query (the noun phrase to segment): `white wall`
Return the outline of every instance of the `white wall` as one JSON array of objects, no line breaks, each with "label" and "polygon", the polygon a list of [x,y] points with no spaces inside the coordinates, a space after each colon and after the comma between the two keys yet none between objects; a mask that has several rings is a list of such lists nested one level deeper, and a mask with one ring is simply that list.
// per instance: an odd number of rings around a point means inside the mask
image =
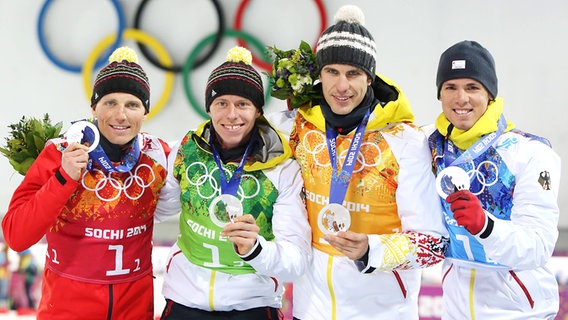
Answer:
[{"label": "white wall", "polygon": [[[482,0],[478,1],[408,0],[324,0],[328,17],[328,25],[332,23],[334,13],[343,4],[356,3],[365,11],[368,29],[374,34],[378,47],[378,71],[397,81],[409,98],[419,124],[431,123],[442,109],[436,99],[435,74],[440,53],[454,43],[464,39],[477,40],[491,51],[496,61],[499,80],[499,95],[505,99],[505,115],[521,129],[550,139],[555,149],[563,159],[568,158],[568,145],[564,94],[568,88],[568,20],[566,16],[568,4],[565,0]],[[40,47],[35,28],[43,0],[0,0],[0,35],[2,42],[0,53],[0,96],[2,100],[2,116],[0,120],[0,144],[8,133],[8,125],[17,121],[23,116],[40,117],[47,111],[55,121],[64,121],[64,129],[73,120],[90,116],[89,104],[85,93],[81,75],[62,70],[49,61]],[[114,8],[109,1],[71,0],[55,0],[48,10],[44,27],[52,53],[67,63],[82,64],[97,43],[115,30],[118,24]],[[216,29],[217,18],[209,0],[161,0],[149,2],[144,13],[142,29],[158,38],[168,50],[176,64],[182,64],[196,43]],[[313,44],[319,32],[320,21],[314,1],[300,0],[252,0],[244,15],[243,29],[267,44],[285,48],[297,47],[301,38]],[[161,113],[146,122],[143,129],[171,141],[176,140],[202,120],[189,105],[184,93],[181,75],[176,75],[172,97]],[[226,51],[236,43],[233,38],[225,38],[208,63],[191,74],[192,90],[202,102],[206,77],[213,68],[223,62]],[[2,157],[0,165],[2,187],[0,193],[0,216],[6,211],[11,194],[22,179]],[[164,72],[150,64],[140,53],[140,62],[149,74],[154,104],[164,88]],[[240,0],[219,0],[223,8],[227,26],[231,28]],[[140,0],[121,0],[128,26],[133,27],[135,12]],[[563,180],[559,199],[562,212],[568,208],[567,185]],[[273,98],[265,108],[266,113],[285,109],[284,103]],[[568,217],[562,213],[559,225],[568,228]],[[133,41],[127,40],[125,44],[137,49]]]}]

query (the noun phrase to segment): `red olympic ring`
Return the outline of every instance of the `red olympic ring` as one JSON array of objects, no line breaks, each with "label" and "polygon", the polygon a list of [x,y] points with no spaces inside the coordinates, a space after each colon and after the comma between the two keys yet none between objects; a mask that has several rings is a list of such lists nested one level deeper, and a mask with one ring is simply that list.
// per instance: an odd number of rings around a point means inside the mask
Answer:
[{"label": "red olympic ring", "polygon": [[[317,6],[319,12],[320,18],[320,31],[313,46],[314,51],[315,50],[319,36],[326,29],[327,25],[327,16],[324,5],[322,0],[314,0]],[[242,23],[244,12],[250,1],[251,0],[242,0],[238,8],[235,18],[234,29],[238,31],[242,31]],[[271,63],[264,62],[262,58],[255,57],[253,52],[253,64],[266,71],[271,72],[273,67]],[[237,41],[239,45],[249,49],[244,39],[238,38]]]}]

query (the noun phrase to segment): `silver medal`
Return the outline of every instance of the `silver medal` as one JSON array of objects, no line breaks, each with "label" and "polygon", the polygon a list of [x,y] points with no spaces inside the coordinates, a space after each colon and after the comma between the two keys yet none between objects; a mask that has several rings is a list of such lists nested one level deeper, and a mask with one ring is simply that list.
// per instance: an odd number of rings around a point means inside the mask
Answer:
[{"label": "silver medal", "polygon": [[[88,153],[96,148],[99,144],[100,136],[99,132],[96,126],[92,123],[88,121],[77,121],[71,125],[67,131],[64,135],[64,139],[70,143],[74,142],[81,143],[89,147]],[[88,137],[87,141],[84,137]]]},{"label": "silver medal", "polygon": [[470,187],[470,182],[469,177],[466,171],[459,167],[455,166],[449,166],[442,170],[438,175],[436,179],[436,186],[438,194],[444,199],[449,195],[457,191],[462,190],[468,190]]},{"label": "silver medal", "polygon": [[242,204],[239,199],[232,195],[228,194],[222,194],[214,199],[211,203],[209,207],[209,214],[211,219],[214,223],[220,227],[223,227],[228,224],[232,222],[235,217],[243,215],[243,209]]},{"label": "silver medal", "polygon": [[350,213],[345,207],[339,204],[335,203],[331,203],[323,207],[320,211],[318,215],[318,226],[321,231],[325,234],[331,234],[335,233],[339,231],[345,231],[349,229],[351,221]]}]

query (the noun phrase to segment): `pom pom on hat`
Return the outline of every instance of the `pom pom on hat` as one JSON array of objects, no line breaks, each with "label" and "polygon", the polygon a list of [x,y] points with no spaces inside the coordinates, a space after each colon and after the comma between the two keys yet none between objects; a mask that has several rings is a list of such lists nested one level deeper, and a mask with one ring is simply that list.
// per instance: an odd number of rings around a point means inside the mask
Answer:
[{"label": "pom pom on hat", "polygon": [[261,76],[252,66],[252,54],[248,49],[237,46],[229,49],[225,62],[213,70],[208,79],[206,87],[206,111],[209,112],[210,106],[214,99],[220,96],[230,94],[240,96],[251,100],[255,107],[261,111],[264,104],[264,90]]},{"label": "pom pom on hat", "polygon": [[148,114],[150,106],[150,93],[148,77],[140,65],[138,65],[138,58],[136,52],[130,48],[126,47],[120,47],[115,50],[109,58],[109,64],[100,70],[96,77],[91,100],[91,106],[93,106],[104,96],[111,93],[120,92],[132,94],[140,99]]},{"label": "pom pom on hat", "polygon": [[242,62],[247,65],[252,65],[252,55],[250,51],[243,47],[237,46],[230,49],[227,54],[226,61],[229,62]]},{"label": "pom pom on hat", "polygon": [[341,7],[338,11],[334,17],[334,22],[335,24],[342,21],[353,24],[359,24],[364,26],[365,22],[365,18],[363,13],[361,9],[354,5],[346,5]]},{"label": "pom pom on hat", "polygon": [[138,63],[138,57],[135,51],[125,46],[123,47],[118,48],[109,56],[109,60],[108,58],[109,63],[116,62],[120,62],[124,60],[128,62]]},{"label": "pom pom on hat", "polygon": [[318,69],[321,70],[325,65],[332,64],[345,64],[354,66],[362,69],[373,79],[375,75],[376,65],[376,44],[371,34],[364,26],[365,20],[363,12],[359,7],[352,5],[345,5],[340,8],[334,17],[335,24],[327,28],[322,34],[318,41],[316,54]]}]

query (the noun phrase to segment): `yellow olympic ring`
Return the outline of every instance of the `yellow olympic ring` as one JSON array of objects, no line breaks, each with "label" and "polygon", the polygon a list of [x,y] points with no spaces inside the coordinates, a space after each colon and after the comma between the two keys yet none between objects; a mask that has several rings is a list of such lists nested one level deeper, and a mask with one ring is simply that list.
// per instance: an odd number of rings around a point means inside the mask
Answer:
[{"label": "yellow olympic ring", "polygon": [[[112,34],[99,42],[87,58],[83,66],[82,71],[83,81],[87,98],[90,102],[92,91],[91,77],[95,63],[101,53],[111,45],[116,38],[116,34]],[[154,37],[140,30],[134,29],[126,29],[123,33],[123,39],[133,39],[150,47],[154,50],[157,55],[160,62],[161,63],[166,66],[172,66],[173,62],[163,45]],[[161,111],[170,98],[173,87],[174,73],[168,70],[165,74],[165,83],[164,90],[160,98],[150,110],[146,118],[147,121],[152,118]]]}]

